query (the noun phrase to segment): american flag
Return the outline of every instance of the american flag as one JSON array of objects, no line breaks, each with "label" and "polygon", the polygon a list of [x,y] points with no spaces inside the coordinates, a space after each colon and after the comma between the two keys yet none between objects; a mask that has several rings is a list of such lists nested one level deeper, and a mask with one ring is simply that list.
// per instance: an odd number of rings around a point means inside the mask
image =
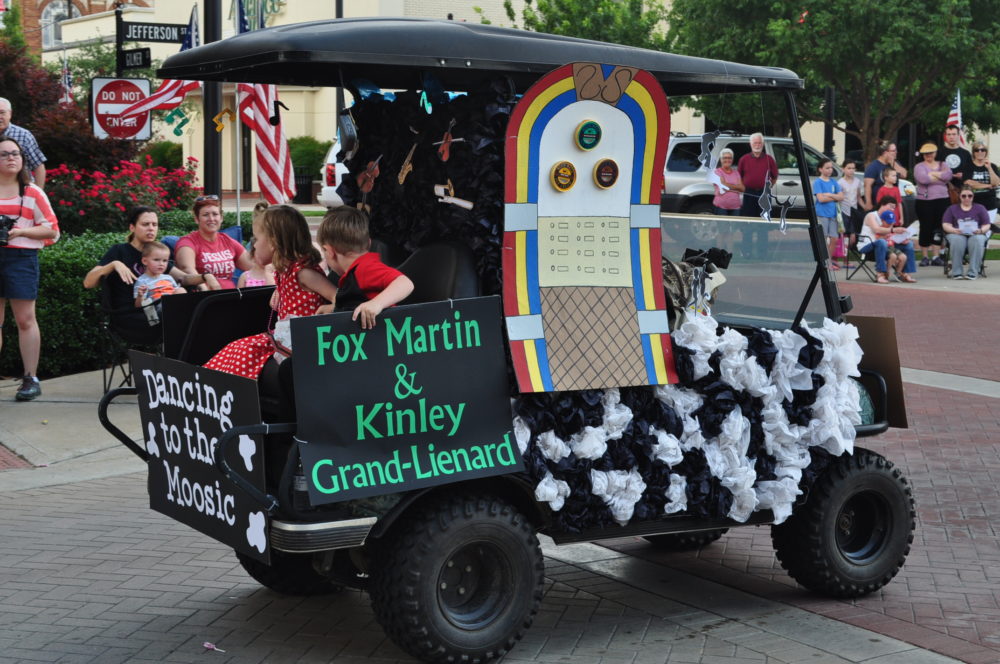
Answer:
[{"label": "american flag", "polygon": [[[74,99],[72,93],[72,76],[69,67],[65,50],[63,53],[63,66],[61,76],[61,84],[63,93],[59,101],[59,105],[70,105],[74,104]],[[4,3],[0,0],[0,6]]]},{"label": "american flag", "polygon": [[949,113],[946,123],[946,127],[954,125],[959,128],[959,141],[961,146],[966,147],[966,141],[961,112],[961,105],[960,90],[957,90],[955,98],[951,107]]},{"label": "american flag", "polygon": [[[247,84],[241,82],[237,87],[239,117],[255,134],[258,180],[261,193],[270,204],[279,204],[293,198],[296,193],[293,168],[286,137],[280,122],[273,126],[270,121],[278,98],[276,85]],[[237,9],[240,34],[251,30],[245,10],[243,0],[238,0]],[[265,28],[263,7],[258,3],[258,28]]]},{"label": "american flag", "polygon": [[[124,109],[119,115],[123,117],[141,114],[151,110],[169,110],[180,105],[188,92],[200,88],[202,84],[198,81],[174,80],[167,79],[163,81],[158,89],[148,97]],[[187,31],[181,45],[180,52],[199,45],[200,41],[198,23],[197,4],[192,9]]]}]

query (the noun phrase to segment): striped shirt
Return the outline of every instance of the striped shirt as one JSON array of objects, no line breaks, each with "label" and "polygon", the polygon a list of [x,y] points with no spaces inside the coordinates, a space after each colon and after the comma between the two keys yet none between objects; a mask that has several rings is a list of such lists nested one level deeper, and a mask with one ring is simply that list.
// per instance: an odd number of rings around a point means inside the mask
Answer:
[{"label": "striped shirt", "polygon": [[29,171],[33,171],[47,159],[40,149],[35,138],[29,130],[13,124],[10,124],[5,132],[0,134],[0,138],[10,138],[17,142],[23,152],[24,162]]},{"label": "striped shirt", "polygon": [[17,218],[14,228],[31,228],[37,226],[43,226],[55,229],[57,234],[56,238],[45,240],[37,240],[21,236],[11,239],[7,247],[16,248],[40,249],[55,242],[58,238],[59,229],[57,219],[48,199],[43,190],[33,184],[29,184],[25,189],[23,197],[17,196],[10,198],[0,198],[0,215]]}]

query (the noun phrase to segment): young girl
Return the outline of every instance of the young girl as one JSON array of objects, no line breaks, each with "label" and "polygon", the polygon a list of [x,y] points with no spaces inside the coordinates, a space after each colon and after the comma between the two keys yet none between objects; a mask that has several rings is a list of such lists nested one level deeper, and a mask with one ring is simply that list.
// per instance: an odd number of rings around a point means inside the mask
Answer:
[{"label": "young girl", "polygon": [[845,228],[845,232],[848,236],[849,246],[853,246],[862,224],[864,201],[864,189],[862,180],[856,176],[856,163],[851,160],[846,160],[843,164],[843,176],[838,182],[844,195],[839,204]]},{"label": "young girl", "polygon": [[883,187],[879,189],[878,196],[880,199],[885,196],[891,196],[896,199],[897,203],[896,210],[896,225],[905,226],[905,222],[903,212],[902,196],[898,184],[899,173],[892,167],[887,167],[883,173],[883,178],[884,182]]},{"label": "young girl", "polygon": [[257,239],[255,238],[249,250],[249,254],[254,263],[253,269],[242,273],[239,278],[237,285],[238,288],[272,285],[275,284],[273,265],[264,265],[259,261],[256,249]]},{"label": "young girl", "polygon": [[[263,265],[274,264],[277,288],[272,303],[280,322],[291,317],[313,315],[325,300],[334,301],[337,289],[321,272],[319,252],[314,248],[306,219],[294,208],[287,205],[270,206],[254,224],[255,247],[259,262]],[[266,332],[232,341],[204,365],[209,368],[249,378],[256,379],[267,362],[276,352],[272,336]]]}]

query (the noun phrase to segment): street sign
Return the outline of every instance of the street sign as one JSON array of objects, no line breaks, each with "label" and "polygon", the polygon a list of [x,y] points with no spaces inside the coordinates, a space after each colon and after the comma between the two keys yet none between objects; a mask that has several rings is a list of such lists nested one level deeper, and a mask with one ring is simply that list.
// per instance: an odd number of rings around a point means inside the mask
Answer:
[{"label": "street sign", "polygon": [[119,113],[133,104],[149,96],[150,88],[148,79],[94,78],[92,82],[92,124],[95,136],[99,138],[110,138],[140,140],[148,140],[151,135],[150,112],[128,117],[121,117]]},{"label": "street sign", "polygon": [[133,42],[182,43],[188,28],[187,24],[138,23],[122,21],[122,33],[121,42]]},{"label": "street sign", "polygon": [[121,69],[143,69],[151,67],[151,51],[149,47],[121,51],[122,60]]}]

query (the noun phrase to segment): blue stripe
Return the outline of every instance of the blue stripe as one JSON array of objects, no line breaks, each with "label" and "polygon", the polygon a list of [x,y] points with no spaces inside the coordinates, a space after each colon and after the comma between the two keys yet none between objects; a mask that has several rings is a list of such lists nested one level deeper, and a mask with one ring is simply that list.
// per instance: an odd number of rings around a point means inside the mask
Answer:
[{"label": "blue stripe", "polygon": [[641,249],[639,239],[639,229],[630,229],[630,242],[631,260],[633,284],[636,309],[640,311],[645,309],[645,302],[643,284],[641,261]]},{"label": "blue stripe", "polygon": [[538,231],[527,231],[525,234],[525,265],[530,314],[540,314],[541,310],[538,271]]},{"label": "blue stripe", "polygon": [[602,64],[601,66],[603,77],[606,81],[615,69],[615,65]]},{"label": "blue stripe", "polygon": [[555,114],[570,104],[576,101],[576,89],[571,89],[549,102],[536,119],[532,127],[529,145],[528,184],[527,203],[538,203],[538,189],[541,173],[539,169],[540,143],[545,128]]},{"label": "blue stripe", "polygon": [[645,116],[641,108],[635,100],[629,95],[622,95],[617,106],[621,110],[632,120],[634,143],[631,204],[641,204],[642,178],[644,165],[643,161],[646,141],[645,124]]},{"label": "blue stripe", "polygon": [[544,391],[549,392],[554,391],[553,383],[550,370],[546,344],[544,339],[535,339],[536,352],[538,359],[540,374],[542,380]]},{"label": "blue stripe", "polygon": [[650,335],[641,335],[641,339],[644,353],[648,384],[655,385],[658,383],[650,338]]}]

